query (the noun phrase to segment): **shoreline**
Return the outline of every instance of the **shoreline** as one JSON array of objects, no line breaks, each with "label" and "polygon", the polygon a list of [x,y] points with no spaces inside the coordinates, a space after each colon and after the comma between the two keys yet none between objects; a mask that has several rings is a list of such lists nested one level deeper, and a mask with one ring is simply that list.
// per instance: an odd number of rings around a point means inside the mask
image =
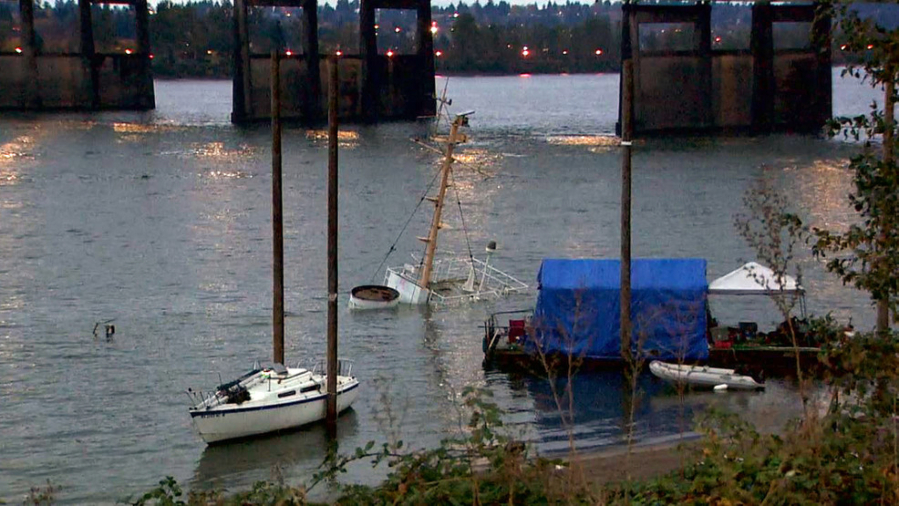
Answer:
[{"label": "shoreline", "polygon": [[631,480],[641,481],[657,478],[681,469],[694,462],[699,453],[702,436],[694,431],[681,435],[642,442],[632,445],[629,452],[627,445],[617,445],[576,454],[571,458],[564,458],[569,464],[569,472],[582,472],[587,482],[593,485],[604,485]]},{"label": "shoreline", "polygon": [[[464,77],[515,77],[524,75],[533,76],[540,76],[544,75],[553,76],[576,75],[611,75],[620,74],[620,69],[608,69],[589,71],[551,72],[531,71],[505,72],[479,72],[475,71],[469,72],[462,71],[456,72],[442,72],[438,69],[435,69],[435,78]],[[160,75],[154,73],[153,80],[170,81],[199,80],[204,81],[233,81],[233,76],[228,75],[218,76],[200,75],[196,76],[186,75],[182,76]],[[846,67],[846,63],[831,65],[831,68],[842,68]]]}]

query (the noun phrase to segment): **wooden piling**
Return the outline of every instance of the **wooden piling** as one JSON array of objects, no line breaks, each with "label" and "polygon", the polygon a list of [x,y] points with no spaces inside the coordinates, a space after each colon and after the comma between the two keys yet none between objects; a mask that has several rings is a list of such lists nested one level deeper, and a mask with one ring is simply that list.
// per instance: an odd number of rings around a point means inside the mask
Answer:
[{"label": "wooden piling", "polygon": [[622,120],[621,131],[622,161],[621,233],[620,310],[620,345],[622,357],[628,364],[632,364],[633,359],[631,351],[632,335],[631,308],[631,170],[633,122],[633,61],[629,59],[624,61],[622,72],[622,102],[621,106]]},{"label": "wooden piling", "polygon": [[338,281],[338,76],[337,57],[329,58],[328,97],[329,153],[328,180],[328,240],[327,244],[328,266],[328,310],[327,349],[327,402],[326,423],[331,431],[336,430],[337,407],[338,343],[337,299]]},{"label": "wooden piling", "polygon": [[271,53],[271,117],[272,139],[272,214],[273,236],[273,361],[284,365],[284,307],[283,300],[284,296],[283,279],[283,229],[282,206],[282,178],[280,100],[280,64],[278,51],[274,49]]}]

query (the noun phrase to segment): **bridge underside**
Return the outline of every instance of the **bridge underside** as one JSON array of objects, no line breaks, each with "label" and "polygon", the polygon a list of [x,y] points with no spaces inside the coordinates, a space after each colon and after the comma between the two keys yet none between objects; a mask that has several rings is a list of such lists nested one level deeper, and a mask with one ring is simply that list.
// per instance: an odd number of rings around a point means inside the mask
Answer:
[{"label": "bridge underside", "polygon": [[[327,100],[324,91],[328,89],[326,65],[329,58],[338,62],[339,78],[339,116],[344,119],[359,121],[375,121],[383,119],[411,119],[435,114],[434,54],[431,27],[431,8],[429,0],[362,0],[360,7],[360,55],[322,55],[319,50],[316,0],[236,0],[234,4],[235,38],[232,122],[241,123],[267,119],[271,112],[270,95],[271,55],[251,52],[247,8],[254,6],[301,7],[305,25],[301,51],[297,54],[281,53],[280,72],[281,87],[281,117],[315,124],[325,117]],[[417,49],[415,54],[390,56],[378,53],[375,23],[375,9],[414,9],[417,14]]]},{"label": "bridge underside", "polygon": [[[14,52],[0,53],[0,109],[13,110],[97,110],[101,109],[146,110],[156,107],[150,62],[147,0],[79,0],[79,53],[47,53],[39,51],[34,28],[34,0],[19,0],[21,20],[21,42]],[[99,53],[95,51],[91,14],[91,3],[132,5],[135,15],[136,44],[126,53]]]},{"label": "bridge underside", "polygon": [[[623,5],[622,42],[622,58],[634,60],[633,120],[635,134],[700,131],[748,131],[752,132],[789,131],[819,131],[832,114],[832,78],[830,46],[831,17],[817,14],[816,5],[794,5],[759,3],[753,5],[749,50],[713,50],[710,3],[659,6],[627,3]],[[641,48],[641,25],[676,24],[693,28],[692,46],[685,50],[654,50]],[[775,26],[784,23],[809,25],[806,47],[775,50]]]}]

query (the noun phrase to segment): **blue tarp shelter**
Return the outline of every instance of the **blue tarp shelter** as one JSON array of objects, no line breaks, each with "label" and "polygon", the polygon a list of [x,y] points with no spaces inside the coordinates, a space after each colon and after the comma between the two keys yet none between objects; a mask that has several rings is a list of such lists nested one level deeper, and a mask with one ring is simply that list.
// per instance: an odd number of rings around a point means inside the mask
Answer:
[{"label": "blue tarp shelter", "polygon": [[[524,346],[534,352],[538,346],[547,354],[560,353],[586,359],[620,360],[620,261],[616,259],[544,259],[538,274],[539,295],[532,321],[533,329],[526,338]],[[706,359],[708,355],[706,302],[707,298],[706,263],[705,259],[633,259],[631,275],[632,295],[631,312],[634,329],[632,340],[634,352],[646,358],[695,360]]]}]

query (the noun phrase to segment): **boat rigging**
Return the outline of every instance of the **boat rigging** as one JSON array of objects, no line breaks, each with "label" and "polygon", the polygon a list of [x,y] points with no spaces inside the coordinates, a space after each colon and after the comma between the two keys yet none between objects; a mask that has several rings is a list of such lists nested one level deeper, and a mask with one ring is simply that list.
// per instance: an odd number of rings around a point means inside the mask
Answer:
[{"label": "boat rigging", "polygon": [[[441,256],[437,247],[439,230],[446,227],[441,220],[445,209],[448,190],[452,185],[455,146],[466,141],[466,136],[460,130],[468,124],[468,118],[474,110],[456,115],[452,123],[443,153],[444,157],[440,170],[428,186],[428,192],[439,178],[439,184],[436,196],[424,195],[413,212],[426,200],[434,204],[434,211],[427,237],[417,238],[426,245],[424,255],[420,261],[413,255],[417,263],[387,268],[383,285],[368,285],[354,288],[350,297],[350,307],[354,309],[366,309],[392,307],[399,303],[413,304],[454,305],[470,301],[496,298],[528,289],[526,284],[490,265],[490,259],[497,249],[495,241],[490,241],[485,249],[487,256],[485,260],[476,259],[472,252],[460,200],[456,191],[456,199],[468,248],[468,257]],[[382,262],[384,264],[411,220],[411,215]]]}]

